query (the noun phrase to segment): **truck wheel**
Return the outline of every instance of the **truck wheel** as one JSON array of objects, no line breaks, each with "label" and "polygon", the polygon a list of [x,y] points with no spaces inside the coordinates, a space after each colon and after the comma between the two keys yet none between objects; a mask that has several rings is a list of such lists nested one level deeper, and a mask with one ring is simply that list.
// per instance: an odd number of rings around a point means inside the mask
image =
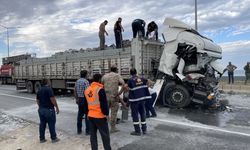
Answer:
[{"label": "truck wheel", "polygon": [[38,81],[36,81],[34,87],[35,93],[37,93],[41,86],[41,83]]},{"label": "truck wheel", "polygon": [[33,94],[34,90],[33,83],[30,81],[28,81],[26,86],[27,90],[27,92],[31,94],[32,92]]},{"label": "truck wheel", "polygon": [[6,83],[6,78],[3,78],[2,80],[2,84],[5,85]]},{"label": "truck wheel", "polygon": [[190,104],[191,101],[190,96],[188,91],[184,86],[180,85],[172,85],[168,86],[169,85],[165,86],[163,96],[163,102],[169,106],[169,107],[174,108],[181,108],[185,107]]}]

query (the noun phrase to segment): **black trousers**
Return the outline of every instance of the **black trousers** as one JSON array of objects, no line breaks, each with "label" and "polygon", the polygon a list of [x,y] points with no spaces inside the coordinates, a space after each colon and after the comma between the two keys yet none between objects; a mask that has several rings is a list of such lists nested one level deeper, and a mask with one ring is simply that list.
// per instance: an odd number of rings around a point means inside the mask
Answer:
[{"label": "black trousers", "polygon": [[[142,132],[146,132],[147,130],[146,122],[145,107],[145,102],[143,101],[138,101],[136,102],[131,102],[130,105],[131,109],[132,117],[133,122],[135,131],[136,132],[140,133],[141,132],[140,127],[140,123],[141,125]],[[140,121],[139,118],[139,114],[140,116]]]},{"label": "black trousers", "polygon": [[246,78],[245,79],[245,84],[247,84],[247,81],[250,80],[250,73],[245,73]]},{"label": "black trousers", "polygon": [[228,80],[229,78],[228,82],[230,85],[230,83],[234,84],[234,72],[228,72]]},{"label": "black trousers", "polygon": [[106,118],[95,118],[89,117],[90,136],[90,138],[91,146],[92,150],[98,150],[97,132],[98,129],[101,136],[103,144],[104,149],[107,150],[111,150],[110,141],[110,137],[109,132],[108,123]]},{"label": "black trousers", "polygon": [[121,48],[122,46],[122,33],[119,31],[115,31],[115,38],[116,44],[116,48]]},{"label": "black trousers", "polygon": [[140,24],[136,22],[133,22],[132,24],[133,38],[137,38],[136,37],[139,32],[141,32],[142,36],[143,39],[145,36],[145,28]]},{"label": "black trousers", "polygon": [[[81,99],[83,98],[80,98],[78,104],[78,108],[77,123],[77,132],[80,133],[82,132],[82,122],[84,114],[84,100]],[[89,133],[89,122],[87,117],[85,117],[85,133]]]}]

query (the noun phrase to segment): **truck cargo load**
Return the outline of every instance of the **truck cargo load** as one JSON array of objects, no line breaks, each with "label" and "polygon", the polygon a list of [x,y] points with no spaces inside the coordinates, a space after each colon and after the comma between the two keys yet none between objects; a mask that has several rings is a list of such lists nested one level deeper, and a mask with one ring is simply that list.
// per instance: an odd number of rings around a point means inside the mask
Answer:
[{"label": "truck cargo load", "polygon": [[50,57],[40,58],[32,58],[25,60],[20,61],[20,64],[15,66],[15,71],[16,85],[18,90],[27,89],[29,93],[37,92],[38,89],[41,85],[41,81],[44,77],[50,79],[52,84],[52,88],[56,89],[65,90],[73,90],[75,82],[79,77],[81,70],[87,70],[89,73],[89,77],[96,73],[104,74],[110,71],[110,65],[115,64],[118,68],[118,72],[124,79],[128,79],[130,77],[129,70],[132,68],[137,68],[139,75],[152,79],[157,72],[159,62],[162,52],[164,44],[158,41],[146,40],[140,38],[136,38],[131,41],[127,41],[123,48],[117,49],[109,47],[104,50],[93,49],[89,49],[78,51],[69,51],[61,52],[57,53]]}]

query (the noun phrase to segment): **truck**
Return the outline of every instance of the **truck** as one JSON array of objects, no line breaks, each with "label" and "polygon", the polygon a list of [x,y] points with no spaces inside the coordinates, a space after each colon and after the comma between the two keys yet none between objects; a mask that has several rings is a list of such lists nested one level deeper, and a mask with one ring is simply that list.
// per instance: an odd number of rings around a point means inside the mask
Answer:
[{"label": "truck", "polygon": [[14,67],[10,64],[5,64],[1,66],[0,69],[0,80],[2,84],[10,84],[14,83],[13,76],[14,71]]},{"label": "truck", "polygon": [[219,77],[224,73],[217,60],[222,58],[222,51],[220,47],[211,40],[201,35],[194,29],[188,25],[180,21],[170,18],[166,18],[164,22],[166,29],[163,35],[164,42],[147,39],[138,37],[124,43],[122,48],[118,49],[113,47],[109,47],[104,50],[98,50],[98,48],[88,49],[74,50],[56,53],[50,57],[42,58],[32,58],[20,61],[19,65],[15,65],[15,70],[16,86],[18,90],[25,89],[30,93],[37,92],[41,85],[41,79],[46,78],[51,79],[51,86],[53,89],[68,90],[74,90],[74,85],[79,76],[81,70],[87,70],[90,76],[96,73],[104,74],[108,72],[111,65],[115,64],[118,68],[118,72],[125,80],[129,78],[129,71],[132,67],[137,69],[138,75],[155,81],[154,87],[158,92],[158,99],[163,105],[178,108],[182,108],[187,106],[193,102],[206,105],[210,102],[214,101],[218,101],[219,94],[218,87]]},{"label": "truck", "polygon": [[26,59],[32,56],[29,54],[21,54],[23,55],[19,55],[8,57],[6,57],[2,58],[2,64],[4,65],[1,65],[0,70],[0,80],[2,84],[15,84],[14,71],[14,65],[19,61],[23,59]]}]

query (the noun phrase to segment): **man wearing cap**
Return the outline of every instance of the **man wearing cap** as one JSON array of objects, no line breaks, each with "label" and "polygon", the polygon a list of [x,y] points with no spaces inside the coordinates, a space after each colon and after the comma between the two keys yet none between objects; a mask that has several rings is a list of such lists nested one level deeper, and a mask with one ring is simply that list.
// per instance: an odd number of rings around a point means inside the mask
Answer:
[{"label": "man wearing cap", "polygon": [[121,76],[117,73],[117,69],[116,65],[112,65],[109,73],[105,74],[102,79],[103,85],[104,83],[104,88],[107,96],[109,107],[111,110],[111,116],[110,123],[111,127],[110,131],[111,133],[119,131],[116,127],[117,115],[117,114],[119,107],[119,100],[120,102],[119,95],[121,94],[121,90],[119,93],[118,90],[119,84],[123,86],[124,88],[125,83]]}]

